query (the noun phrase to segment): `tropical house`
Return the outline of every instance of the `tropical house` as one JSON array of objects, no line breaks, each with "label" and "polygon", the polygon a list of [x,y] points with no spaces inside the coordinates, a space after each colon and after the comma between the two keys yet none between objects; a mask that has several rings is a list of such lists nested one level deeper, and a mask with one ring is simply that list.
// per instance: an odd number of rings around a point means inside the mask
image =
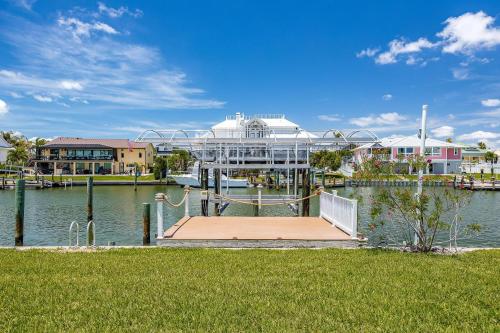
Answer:
[{"label": "tropical house", "polygon": [[12,149],[13,149],[11,145],[0,135],[0,163],[6,163],[7,159],[8,152]]},{"label": "tropical house", "polygon": [[474,146],[464,146],[462,149],[462,159],[464,163],[469,164],[467,163],[474,164],[485,163],[485,154],[487,153],[488,149],[482,149],[478,147]]},{"label": "tropical house", "polygon": [[[380,142],[370,143],[361,146],[354,149],[354,161],[358,164],[362,163],[363,159],[376,156],[383,162],[399,162],[399,172],[406,173],[413,173],[417,170],[413,170],[408,160],[411,156],[420,154],[420,139],[415,135],[404,137],[393,137],[381,139]],[[425,173],[434,174],[443,174],[460,173],[460,168],[462,161],[462,145],[451,143],[430,138],[427,138],[425,144],[425,157],[428,163],[428,168]]]},{"label": "tropical house", "polygon": [[35,169],[39,172],[45,174],[70,174],[74,175],[83,174],[129,174],[133,172],[137,166],[139,172],[146,173],[152,169],[153,165],[155,151],[153,145],[150,143],[131,141],[127,139],[90,139],[80,138],[58,137],[37,149],[37,153],[34,162]]}]

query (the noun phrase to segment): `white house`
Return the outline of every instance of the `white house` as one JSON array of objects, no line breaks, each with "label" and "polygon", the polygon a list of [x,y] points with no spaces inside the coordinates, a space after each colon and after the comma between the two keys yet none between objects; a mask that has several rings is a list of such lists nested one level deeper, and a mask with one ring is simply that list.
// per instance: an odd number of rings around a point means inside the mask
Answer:
[{"label": "white house", "polygon": [[0,163],[5,163],[7,159],[7,157],[8,151],[12,149],[12,147],[1,135],[0,138]]},{"label": "white house", "polygon": [[246,116],[238,112],[233,116],[226,116],[225,120],[215,125],[211,128],[216,137],[223,138],[291,138],[299,137],[300,138],[311,137],[316,137],[315,135],[302,129],[296,124],[285,118],[285,115],[281,114],[261,115]]}]

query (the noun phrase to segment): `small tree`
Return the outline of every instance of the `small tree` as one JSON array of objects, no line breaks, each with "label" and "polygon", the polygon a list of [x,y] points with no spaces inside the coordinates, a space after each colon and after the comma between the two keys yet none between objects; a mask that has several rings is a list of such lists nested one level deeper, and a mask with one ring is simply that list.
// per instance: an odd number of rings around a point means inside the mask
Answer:
[{"label": "small tree", "polygon": [[497,156],[494,152],[490,151],[487,151],[484,157],[486,162],[490,162],[491,164],[491,173],[492,177],[494,173],[494,169],[493,165],[497,160]]},{"label": "small tree", "polygon": [[478,142],[478,147],[481,149],[487,149],[487,147],[485,143],[483,142]]},{"label": "small tree", "polygon": [[[463,190],[444,189],[444,193],[433,188],[429,190],[423,190],[421,194],[417,196],[412,188],[382,188],[372,195],[370,212],[372,220],[369,226],[372,231],[378,231],[382,242],[389,244],[404,246],[416,251],[425,252],[431,251],[435,242],[438,232],[449,230],[449,242],[451,247],[452,242],[456,245],[458,239],[481,230],[477,224],[470,224],[462,227],[460,214],[462,209],[470,202],[471,193]],[[384,169],[376,167],[376,161],[368,160],[363,162],[362,169],[366,172],[372,172],[371,178],[379,177],[378,173]],[[409,165],[418,169],[425,168],[427,163],[424,157],[418,156],[407,156],[406,161]],[[416,235],[416,244],[413,243]]]}]

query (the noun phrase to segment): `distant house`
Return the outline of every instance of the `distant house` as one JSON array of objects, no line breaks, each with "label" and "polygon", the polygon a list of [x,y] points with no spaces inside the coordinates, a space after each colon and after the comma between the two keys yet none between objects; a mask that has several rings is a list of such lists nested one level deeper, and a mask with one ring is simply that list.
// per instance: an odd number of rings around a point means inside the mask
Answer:
[{"label": "distant house", "polygon": [[[401,160],[403,169],[405,168],[410,173],[414,172],[406,161],[409,156],[420,154],[420,139],[415,135],[413,136],[389,138],[382,139],[379,143],[371,143],[358,147],[354,149],[354,158],[356,163],[361,163],[364,157],[372,157],[376,155],[381,160],[387,162],[397,162]],[[426,173],[435,174],[440,174],[459,173],[462,160],[462,146],[457,144],[451,143],[430,138],[426,138],[426,144],[425,157],[429,164],[429,167]]]},{"label": "distant house", "polygon": [[486,149],[480,149],[479,147],[473,146],[464,146],[462,150],[462,156],[463,162],[467,164],[468,163],[477,164],[486,162],[485,161],[485,155],[488,150]]},{"label": "distant house", "polygon": [[141,172],[146,174],[153,166],[154,154],[155,150],[151,143],[137,142],[126,139],[92,139],[60,137],[49,142],[38,149],[36,158],[34,160],[36,169],[42,173],[47,174],[122,174],[128,174],[138,165]]},{"label": "distant house", "polygon": [[0,135],[0,163],[6,163],[7,159],[8,151],[14,148]]}]

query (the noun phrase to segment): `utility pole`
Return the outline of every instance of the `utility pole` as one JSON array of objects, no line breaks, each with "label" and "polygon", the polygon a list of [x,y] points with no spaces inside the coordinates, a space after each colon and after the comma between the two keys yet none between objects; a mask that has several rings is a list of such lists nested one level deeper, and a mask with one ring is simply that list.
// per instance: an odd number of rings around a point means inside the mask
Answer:
[{"label": "utility pole", "polygon": [[[428,105],[423,105],[422,108],[421,126],[420,133],[420,153],[419,153],[422,158],[425,158],[425,151],[426,129],[426,121],[427,115]],[[422,193],[423,181],[423,175],[424,173],[423,166],[421,166],[418,171],[418,177],[417,198],[420,202],[420,197]],[[418,235],[419,234],[415,233],[414,245],[418,245]],[[421,228],[419,220],[417,221],[417,228]]]}]

